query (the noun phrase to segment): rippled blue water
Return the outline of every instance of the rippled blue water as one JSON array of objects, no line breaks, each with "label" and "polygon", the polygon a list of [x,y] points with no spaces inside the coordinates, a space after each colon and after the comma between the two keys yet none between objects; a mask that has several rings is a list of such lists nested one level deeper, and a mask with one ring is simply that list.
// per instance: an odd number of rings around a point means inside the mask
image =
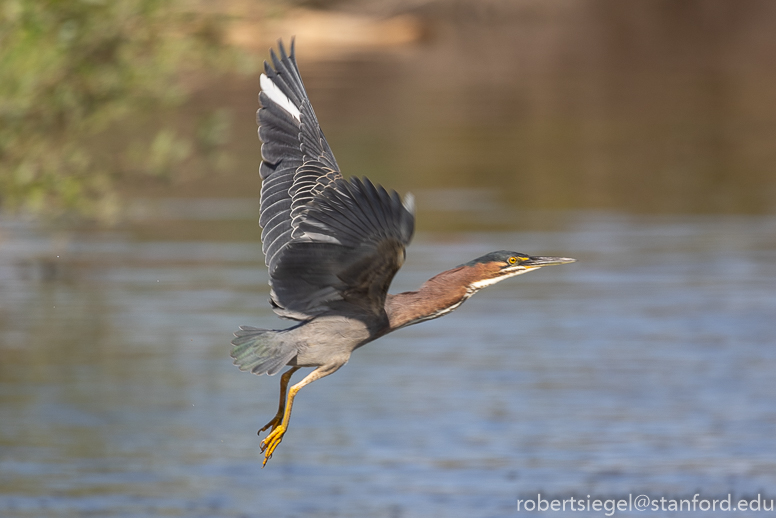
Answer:
[{"label": "rippled blue water", "polygon": [[762,493],[776,499],[776,219],[769,217],[717,216],[686,218],[637,217],[612,214],[567,214],[547,231],[501,233],[417,235],[393,290],[412,289],[437,272],[497,249],[578,257],[579,262],[508,280],[475,296],[452,315],[397,332],[356,352],[347,367],[300,392],[287,436],[266,468],[262,470],[256,432],[276,411],[278,378],[250,376],[231,366],[228,342],[237,325],[282,326],[267,307],[266,275],[258,242],[142,240],[130,232],[50,234],[24,224],[5,222],[0,229],[0,511],[2,517],[288,516],[293,517],[514,517],[517,498],[545,496],[714,495]]}]

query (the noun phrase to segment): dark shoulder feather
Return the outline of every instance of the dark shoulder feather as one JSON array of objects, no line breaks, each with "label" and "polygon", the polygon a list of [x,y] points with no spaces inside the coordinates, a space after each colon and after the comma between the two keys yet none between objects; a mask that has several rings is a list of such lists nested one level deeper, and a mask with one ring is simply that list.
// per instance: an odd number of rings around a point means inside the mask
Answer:
[{"label": "dark shoulder feather", "polygon": [[304,217],[293,230],[293,239],[281,253],[275,267],[270,270],[273,304],[280,315],[296,318],[309,317],[328,311],[341,302],[357,306],[361,311],[377,314],[382,312],[387,291],[394,276],[404,261],[405,249],[414,233],[414,209],[411,195],[403,202],[398,194],[373,185],[368,179],[340,179],[334,182],[311,202]]}]

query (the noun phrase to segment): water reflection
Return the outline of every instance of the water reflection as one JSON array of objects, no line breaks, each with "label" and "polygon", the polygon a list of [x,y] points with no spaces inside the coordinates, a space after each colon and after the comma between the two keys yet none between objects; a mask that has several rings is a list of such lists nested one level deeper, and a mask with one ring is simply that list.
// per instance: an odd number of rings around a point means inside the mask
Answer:
[{"label": "water reflection", "polygon": [[[218,240],[219,228],[247,225],[218,219],[235,210],[251,222],[254,213],[247,206],[220,204],[199,241],[154,239],[142,222],[116,232],[75,232],[55,238],[29,225],[3,224],[0,261],[0,513],[4,516],[171,516],[511,516],[517,495],[646,492],[677,495],[756,492],[775,486],[776,452],[772,440],[776,417],[772,315],[776,312],[776,221],[771,217],[718,216],[677,219],[582,213],[524,215],[525,229],[496,233],[421,233],[410,248],[407,262],[394,284],[394,290],[409,289],[441,270],[497,248],[577,256],[580,263],[502,283],[474,297],[453,315],[400,331],[356,352],[348,366],[300,395],[289,435],[268,468],[261,471],[256,430],[275,411],[277,379],[238,373],[227,356],[230,333],[239,325],[279,326],[266,304],[266,276],[258,242],[248,233],[235,240]],[[205,215],[165,222],[185,235],[195,234]]]}]

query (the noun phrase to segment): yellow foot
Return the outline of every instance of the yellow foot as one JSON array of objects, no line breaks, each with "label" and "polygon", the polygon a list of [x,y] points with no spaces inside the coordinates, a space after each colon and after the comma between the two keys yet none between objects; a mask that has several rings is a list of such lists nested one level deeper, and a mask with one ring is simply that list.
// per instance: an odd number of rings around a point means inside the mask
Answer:
[{"label": "yellow foot", "polygon": [[286,431],[286,427],[281,424],[275,427],[272,431],[261,443],[261,450],[264,454],[263,467],[271,457],[275,449],[280,443]]}]

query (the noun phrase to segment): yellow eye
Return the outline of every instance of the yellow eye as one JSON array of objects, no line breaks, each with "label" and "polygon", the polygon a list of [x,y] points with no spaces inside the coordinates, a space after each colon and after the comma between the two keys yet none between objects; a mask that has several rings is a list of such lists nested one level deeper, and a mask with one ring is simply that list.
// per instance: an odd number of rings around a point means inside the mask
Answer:
[{"label": "yellow eye", "polygon": [[509,264],[515,264],[517,262],[517,258],[513,256],[509,258],[508,261]]}]

